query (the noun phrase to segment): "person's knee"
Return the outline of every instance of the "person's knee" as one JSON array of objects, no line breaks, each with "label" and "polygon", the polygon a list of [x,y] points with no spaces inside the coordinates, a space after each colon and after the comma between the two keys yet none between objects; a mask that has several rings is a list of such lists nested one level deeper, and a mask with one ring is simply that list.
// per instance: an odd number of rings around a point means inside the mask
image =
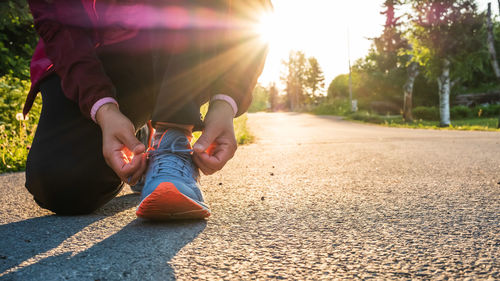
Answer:
[{"label": "person's knee", "polygon": [[60,215],[79,215],[91,213],[115,197],[121,189],[123,185],[119,179],[107,180],[101,180],[94,178],[85,178],[63,173],[56,174],[41,167],[33,167],[27,166],[26,177],[26,187],[30,192],[39,206]]}]

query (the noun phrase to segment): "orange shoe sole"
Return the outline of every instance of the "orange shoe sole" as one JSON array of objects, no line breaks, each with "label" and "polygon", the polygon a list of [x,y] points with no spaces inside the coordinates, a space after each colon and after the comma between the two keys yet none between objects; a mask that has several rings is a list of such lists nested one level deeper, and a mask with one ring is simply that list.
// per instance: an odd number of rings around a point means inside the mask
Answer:
[{"label": "orange shoe sole", "polygon": [[136,211],[136,215],[141,218],[151,220],[169,220],[192,219],[202,219],[210,216],[210,211],[205,207],[183,194],[176,188],[174,184],[166,182],[167,183],[162,183],[148,196],[140,203]]}]

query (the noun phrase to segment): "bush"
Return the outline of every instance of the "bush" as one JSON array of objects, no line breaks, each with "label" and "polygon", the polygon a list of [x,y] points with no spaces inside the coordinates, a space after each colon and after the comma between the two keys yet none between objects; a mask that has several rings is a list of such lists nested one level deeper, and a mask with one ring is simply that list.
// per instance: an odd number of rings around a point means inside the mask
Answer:
[{"label": "bush", "polygon": [[400,106],[392,102],[388,101],[375,101],[370,103],[370,105],[371,111],[381,115],[395,115],[399,114],[403,111],[402,110]]},{"label": "bush", "polygon": [[413,115],[415,119],[419,119],[431,121],[439,121],[440,118],[439,109],[435,107],[425,107],[421,106],[413,109]]},{"label": "bush", "polygon": [[452,107],[450,110],[451,119],[464,119],[473,117],[473,110],[466,106],[454,106],[456,107]]},{"label": "bush", "polygon": [[339,115],[344,116],[351,112],[350,111],[349,101],[347,100],[334,100],[332,101],[324,102],[313,108],[311,112],[314,114],[319,115]]},{"label": "bush", "polygon": [[9,74],[18,77],[26,79],[29,77],[29,62],[35,46],[38,40],[38,37],[33,26],[33,20],[26,0],[10,0],[8,1],[0,1],[0,76]]},{"label": "bush", "polygon": [[[8,75],[0,77],[0,125],[5,125],[8,130],[11,125],[15,125],[17,122],[16,114],[21,113],[23,108],[25,99],[30,87],[30,82],[26,80],[22,80]],[[36,125],[38,122],[38,118],[41,107],[40,103],[36,102],[33,106],[30,115],[31,118],[27,121],[31,125]]]},{"label": "bush", "polygon": [[494,105],[482,106],[476,106],[473,111],[473,117],[482,117],[495,118],[500,117],[500,105],[498,104]]},{"label": "bush", "polygon": [[38,121],[41,108],[41,104],[39,98],[35,103],[27,120],[23,120],[22,114],[21,114],[24,101],[30,85],[28,81],[23,80],[9,76],[4,76],[0,78],[0,168],[0,172],[18,171],[24,169],[27,155],[32,142]]},{"label": "bush", "polygon": [[370,123],[381,124],[385,122],[384,118],[378,115],[369,113],[370,112],[364,111],[358,111],[347,116],[351,119],[354,120],[362,121]]},{"label": "bush", "polygon": [[254,112],[266,111],[270,107],[269,102],[269,90],[264,87],[260,85],[257,85],[253,92],[253,99],[248,111],[249,112],[253,113]]}]

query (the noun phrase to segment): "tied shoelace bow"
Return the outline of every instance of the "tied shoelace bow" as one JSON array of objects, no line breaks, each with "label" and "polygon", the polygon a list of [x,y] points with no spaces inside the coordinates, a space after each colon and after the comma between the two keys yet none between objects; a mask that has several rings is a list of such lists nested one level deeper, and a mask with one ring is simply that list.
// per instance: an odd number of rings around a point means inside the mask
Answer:
[{"label": "tied shoelace bow", "polygon": [[[149,148],[146,154],[149,159],[153,159],[162,155],[168,155],[171,157],[163,157],[158,161],[153,161],[156,165],[156,176],[160,175],[160,171],[167,170],[171,175],[172,169],[176,171],[183,176],[196,177],[197,173],[193,167],[192,169],[192,164],[190,160],[190,156],[194,151],[193,149],[185,148],[176,148],[176,145],[183,147],[188,147],[189,142],[185,136],[177,136],[172,142],[169,148],[156,149]],[[129,176],[127,180],[128,183],[130,183],[132,176]],[[177,144],[180,140],[184,143]],[[174,165],[168,165],[169,163]]]},{"label": "tied shoelace bow", "polygon": [[155,169],[154,177],[166,175],[180,176],[192,178],[197,176],[196,170],[192,164],[191,155],[194,150],[187,148],[178,148],[181,147],[189,147],[189,142],[185,136],[177,136],[172,142],[169,148],[159,148],[155,150],[150,149],[147,153],[153,164]]}]

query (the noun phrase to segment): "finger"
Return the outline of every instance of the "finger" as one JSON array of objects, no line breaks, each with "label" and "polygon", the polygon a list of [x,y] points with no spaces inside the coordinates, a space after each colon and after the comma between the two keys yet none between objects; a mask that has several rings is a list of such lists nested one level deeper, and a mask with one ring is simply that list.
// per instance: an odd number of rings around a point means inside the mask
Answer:
[{"label": "finger", "polygon": [[146,155],[142,153],[137,155],[136,155],[132,157],[130,162],[129,164],[134,172],[139,171],[142,167],[143,163],[143,159],[145,156]]},{"label": "finger", "polygon": [[[198,167],[203,173],[203,174],[208,175],[214,174],[214,173],[218,171],[209,167],[201,160],[199,155],[193,155],[193,160]],[[204,154],[206,154],[205,152]]]},{"label": "finger", "polygon": [[205,174],[207,174],[209,171],[208,167],[201,161],[199,156],[194,154],[192,158],[197,167]]},{"label": "finger", "polygon": [[127,133],[123,133],[118,136],[118,139],[132,152],[136,155],[143,153],[146,149],[144,144],[143,144],[137,139],[133,133],[127,131]]},{"label": "finger", "polygon": [[141,157],[134,157],[131,159],[127,157],[126,153],[121,150],[119,151],[115,151],[110,159],[110,166],[115,172],[123,181],[127,181],[128,177],[136,172],[140,168],[141,164]]},{"label": "finger", "polygon": [[222,169],[224,165],[224,163],[221,163],[216,159],[212,156],[208,154],[202,154],[204,155],[200,155],[200,160],[206,168],[210,170],[211,171],[218,171]]},{"label": "finger", "polygon": [[138,155],[136,158],[141,158],[139,166],[135,173],[127,178],[127,183],[132,186],[133,185],[138,184],[136,183],[140,180],[144,173],[146,166],[146,159],[144,154],[139,157]]},{"label": "finger", "polygon": [[122,153],[117,151],[112,154],[108,159],[108,164],[117,175],[118,177],[124,181],[126,181],[127,176],[132,173],[132,171],[126,161],[126,159]]},{"label": "finger", "polygon": [[216,150],[218,146],[214,141],[213,143],[209,145],[210,146],[206,149],[206,153],[210,155],[212,155]]},{"label": "finger", "polygon": [[200,137],[196,142],[193,147],[194,151],[198,153],[201,153],[207,150],[214,141],[217,136],[217,133],[212,130],[208,129],[205,129]]},{"label": "finger", "polygon": [[225,165],[234,155],[235,149],[232,148],[228,145],[220,145],[214,150],[212,155],[208,154],[200,154],[200,161],[206,166],[212,169],[217,170],[221,170]]},{"label": "finger", "polygon": [[126,147],[120,150],[120,151],[125,162],[127,164],[131,162],[134,156],[134,154]]}]

